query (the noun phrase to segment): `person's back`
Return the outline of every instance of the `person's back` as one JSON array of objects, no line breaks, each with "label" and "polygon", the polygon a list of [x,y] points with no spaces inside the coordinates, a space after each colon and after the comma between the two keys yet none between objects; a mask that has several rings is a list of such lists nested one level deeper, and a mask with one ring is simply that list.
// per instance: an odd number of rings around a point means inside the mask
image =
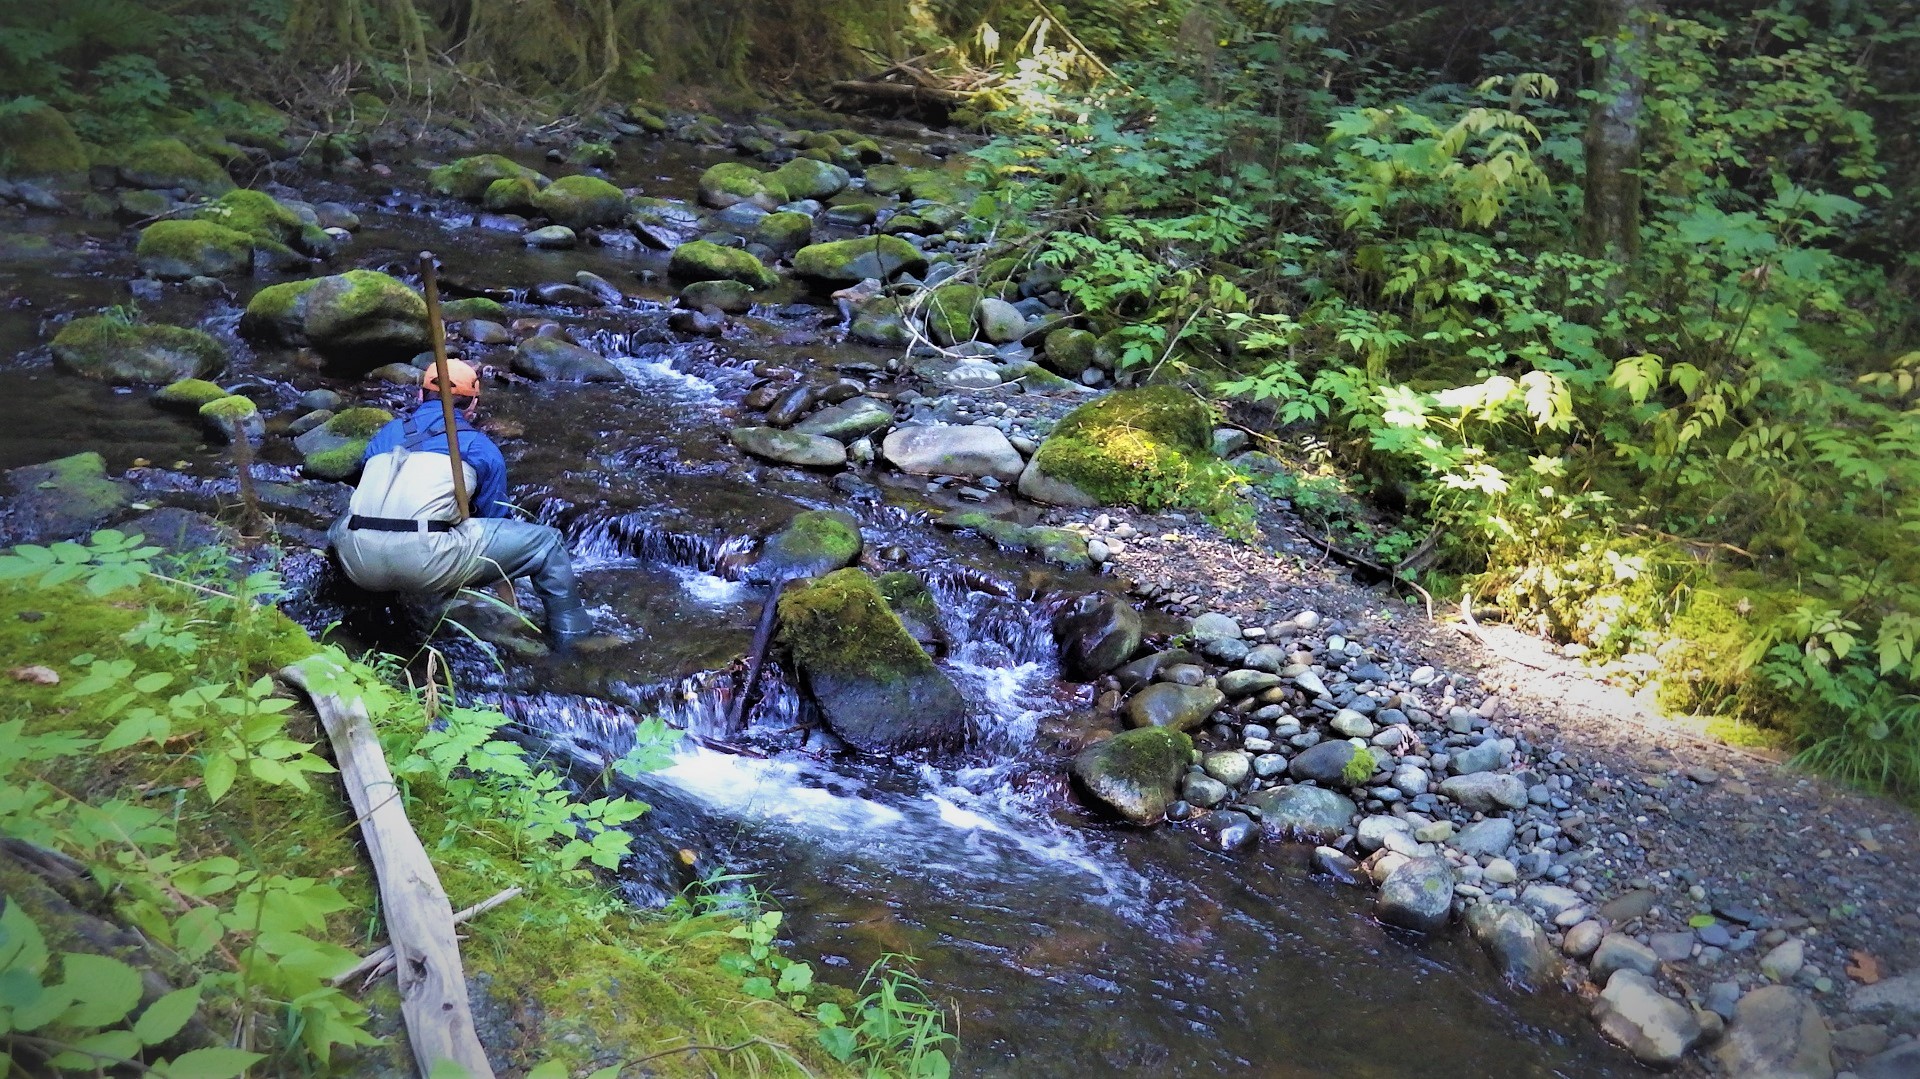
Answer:
[{"label": "person's back", "polygon": [[[423,380],[422,403],[413,413],[393,420],[368,441],[362,474],[348,509],[328,534],[342,570],[357,584],[371,591],[445,595],[471,585],[530,576],[547,612],[549,635],[560,648],[591,631],[591,617],[575,594],[571,563],[561,535],[553,528],[509,518],[504,459],[493,442],[457,415],[455,423],[465,485],[472,494],[472,515],[462,521],[454,484],[443,407],[426,397],[438,387],[432,369]],[[468,399],[468,415],[477,407],[478,376],[469,365],[452,360],[449,365],[455,395]]]}]

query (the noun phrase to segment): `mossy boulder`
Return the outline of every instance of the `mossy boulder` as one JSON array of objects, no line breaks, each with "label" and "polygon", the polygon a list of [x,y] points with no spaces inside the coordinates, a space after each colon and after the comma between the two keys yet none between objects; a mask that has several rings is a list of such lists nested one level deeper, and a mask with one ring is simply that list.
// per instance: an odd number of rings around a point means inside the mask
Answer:
[{"label": "mossy boulder", "polygon": [[525,214],[533,212],[540,187],[533,179],[521,176],[501,178],[490,183],[482,194],[481,200],[483,208],[491,212]]},{"label": "mossy boulder", "polygon": [[648,103],[637,102],[627,106],[626,112],[629,120],[651,134],[659,135],[667,133],[670,129],[669,123]]},{"label": "mossy boulder", "polygon": [[932,290],[924,306],[925,318],[929,336],[939,345],[950,345],[973,338],[974,313],[982,298],[982,289],[972,284],[956,283],[943,285]]},{"label": "mossy boulder", "polygon": [[883,347],[898,348],[906,346],[912,340],[912,331],[906,319],[900,302],[892,297],[878,296],[862,302],[855,310],[848,331],[849,337],[860,342]]},{"label": "mossy boulder", "polygon": [[498,154],[483,154],[460,159],[432,170],[429,175],[429,187],[434,193],[472,200],[481,199],[496,180],[520,177],[540,186],[548,184],[547,178],[537,171]]},{"label": "mossy boulder", "polygon": [[789,255],[806,246],[811,238],[813,220],[809,215],[794,211],[782,211],[770,214],[759,221],[755,227],[753,239],[782,255]]},{"label": "mossy boulder", "polygon": [[769,211],[790,200],[785,190],[774,176],[739,162],[722,162],[709,167],[698,180],[699,199],[703,204],[720,209],[747,201]]},{"label": "mossy boulder", "polygon": [[1081,384],[1061,377],[1032,361],[1021,361],[1004,365],[1001,370],[1003,385],[1019,384],[1029,393],[1043,394],[1062,393],[1080,388]]},{"label": "mossy boulder", "polygon": [[295,438],[293,443],[303,456],[303,470],[308,476],[329,480],[349,480],[359,472],[368,442],[373,435],[394,418],[391,413],[379,408],[363,407],[344,410]]},{"label": "mossy boulder", "polygon": [[846,189],[850,181],[849,171],[839,166],[806,158],[795,158],[776,169],[772,175],[773,182],[787,196],[786,201],[809,199],[826,200]]},{"label": "mossy boulder", "polygon": [[304,233],[309,224],[298,212],[263,192],[237,188],[195,211],[194,218],[212,223],[246,235],[256,241],[266,241],[290,246],[303,243]]},{"label": "mossy boulder", "polygon": [[1052,622],[1053,633],[1059,647],[1062,672],[1066,677],[1081,681],[1091,681],[1129,661],[1142,642],[1144,626],[1140,614],[1123,597],[1102,593],[1089,593],[1060,608]]},{"label": "mossy boulder", "polygon": [[909,171],[900,165],[880,164],[866,168],[863,175],[866,189],[876,195],[885,196],[898,195],[906,190],[909,182]]},{"label": "mossy boulder", "polygon": [[234,190],[235,184],[220,165],[195,151],[177,138],[157,138],[137,142],[117,155],[117,170],[122,181],[131,186],[149,188],[180,188],[194,194],[211,197]]},{"label": "mossy boulder", "polygon": [[733,280],[706,280],[690,283],[681,290],[679,298],[681,304],[693,310],[702,310],[709,307],[715,308],[729,314],[742,314],[748,312],[752,305],[752,287],[742,282]]},{"label": "mossy boulder", "polygon": [[967,186],[957,173],[933,169],[911,170],[906,179],[906,194],[914,200],[926,200],[933,203],[951,205],[967,202],[974,196],[975,192]]},{"label": "mossy boulder", "polygon": [[5,149],[0,155],[0,175],[9,178],[55,179],[86,176],[90,162],[86,150],[63,114],[48,106],[42,105],[0,117],[0,143]]},{"label": "mossy boulder", "polygon": [[1073,760],[1069,771],[1081,791],[1132,824],[1146,826],[1158,823],[1177,796],[1178,785],[1192,759],[1193,743],[1187,734],[1164,727],[1148,727],[1127,731],[1084,748]]},{"label": "mossy boulder", "polygon": [[241,333],[258,340],[285,345],[308,345],[357,374],[389,362],[411,358],[428,348],[425,301],[403,282],[373,270],[352,270],[339,275],[275,285],[261,290],[249,303],[240,323]]},{"label": "mossy boulder", "polygon": [[40,464],[21,467],[0,474],[0,548],[20,543],[42,543],[85,536],[128,506],[132,498],[129,485],[106,477],[104,460],[99,453],[90,451]]},{"label": "mossy boulder", "polygon": [[228,395],[203,404],[197,411],[203,426],[211,437],[218,441],[230,443],[244,440],[255,444],[265,436],[264,422],[253,400],[237,395]]},{"label": "mossy boulder", "polygon": [[899,273],[924,273],[928,264],[925,255],[906,240],[892,236],[871,236],[814,244],[801,249],[793,258],[794,273],[816,285],[839,288],[871,278],[885,282]]},{"label": "mossy boulder", "polygon": [[51,347],[56,364],[68,372],[113,384],[164,384],[207,376],[223,369],[227,359],[226,349],[214,338],[198,329],[160,325],[134,324],[103,316],[90,316],[72,320],[55,335]]},{"label": "mossy boulder", "polygon": [[728,280],[739,281],[757,290],[772,288],[778,281],[778,276],[754,255],[738,248],[730,248],[700,239],[675,248],[669,262],[669,275],[685,281]]},{"label": "mossy boulder", "polygon": [[611,183],[593,176],[576,175],[564,177],[554,181],[533,197],[533,205],[536,210],[556,223],[575,229],[613,225],[622,222],[628,213],[626,194]]},{"label": "mossy boulder", "polygon": [[1042,362],[1050,369],[1068,378],[1078,379],[1090,368],[1095,366],[1098,340],[1090,331],[1067,327],[1053,330],[1045,336]]},{"label": "mossy boulder", "polygon": [[506,309],[497,301],[483,297],[468,297],[442,303],[442,317],[449,323],[476,319],[499,323],[508,321]]},{"label": "mossy boulder", "polygon": [[780,643],[787,649],[809,693],[828,725],[848,744],[868,753],[887,754],[922,748],[953,749],[964,743],[969,719],[965,700],[894,614],[872,578],[857,568],[836,571],[784,594],[779,601]]},{"label": "mossy boulder", "polygon": [[[1112,392],[1065,415],[1036,453],[1028,471],[1043,479],[1063,482],[1105,504],[1134,504],[1150,510],[1175,505],[1209,506],[1220,497],[1219,481],[1213,477],[1210,418],[1204,405],[1177,387],[1161,386]],[[1022,477],[1021,491],[1033,498],[1039,486]]]},{"label": "mossy boulder", "polygon": [[143,229],[136,246],[136,260],[142,272],[165,279],[183,279],[196,276],[218,277],[247,271],[251,265],[254,240],[246,234],[210,221],[192,220],[162,220]]},{"label": "mossy boulder", "polygon": [[851,565],[858,559],[862,548],[862,539],[857,520],[847,514],[835,511],[806,511],[797,515],[782,529],[763,544],[756,567],[756,575],[764,579],[796,579],[816,577]]},{"label": "mossy boulder", "polygon": [[168,384],[155,392],[152,399],[155,404],[163,408],[195,412],[203,405],[227,395],[227,391],[215,383],[199,378],[187,378]]}]

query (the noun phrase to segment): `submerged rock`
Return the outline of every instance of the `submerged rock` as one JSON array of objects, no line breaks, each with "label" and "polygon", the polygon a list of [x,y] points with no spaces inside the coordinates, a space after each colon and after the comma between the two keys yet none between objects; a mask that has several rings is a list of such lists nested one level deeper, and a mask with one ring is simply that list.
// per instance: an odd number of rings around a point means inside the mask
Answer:
[{"label": "submerged rock", "polygon": [[89,451],[37,465],[22,466],[0,474],[0,547],[21,543],[43,543],[85,536],[125,508],[132,501],[130,485],[106,477],[104,459],[96,452]]},{"label": "submerged rock", "polygon": [[90,316],[71,320],[54,337],[51,348],[56,365],[73,374],[115,384],[164,384],[216,374],[226,366],[226,349],[215,339],[199,329],[128,322],[107,316]]},{"label": "submerged rock", "polygon": [[788,650],[811,698],[834,733],[856,748],[869,753],[890,753],[919,748],[956,748],[965,741],[968,720],[966,701],[894,615],[872,578],[859,569],[843,569],[786,592],[779,601],[780,642]]},{"label": "submerged rock", "polygon": [[1052,629],[1060,650],[1060,661],[1063,674],[1070,679],[1090,681],[1126,662],[1140,646],[1143,630],[1141,615],[1121,597],[1103,593],[1090,593],[1081,596],[1061,608],[1054,618]]},{"label": "submerged rock", "polygon": [[1562,969],[1561,959],[1540,925],[1524,911],[1505,903],[1485,902],[1468,909],[1466,922],[1470,932],[1509,981],[1532,988],[1547,986],[1558,977]]},{"label": "submerged rock", "polygon": [[1667,1069],[1678,1064],[1702,1035],[1702,1027],[1689,1008],[1660,994],[1650,978],[1634,970],[1620,970],[1612,975],[1592,1011],[1593,1019],[1603,1035],[1625,1048],[1641,1063]]},{"label": "submerged rock", "polygon": [[1074,757],[1069,772],[1084,792],[1126,820],[1137,825],[1151,825],[1161,820],[1176,797],[1178,783],[1184,774],[1192,752],[1192,741],[1183,733],[1163,727],[1147,727],[1126,731],[1087,747]]}]

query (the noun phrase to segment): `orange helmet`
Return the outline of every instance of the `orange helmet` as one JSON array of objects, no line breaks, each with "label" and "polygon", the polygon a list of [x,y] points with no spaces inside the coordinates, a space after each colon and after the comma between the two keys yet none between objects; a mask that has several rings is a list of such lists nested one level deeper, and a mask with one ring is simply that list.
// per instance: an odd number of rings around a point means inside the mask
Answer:
[{"label": "orange helmet", "polygon": [[[451,391],[454,395],[478,399],[480,393],[479,374],[475,368],[462,360],[448,358],[447,367],[451,385]],[[422,389],[427,393],[438,393],[437,365],[428,367],[423,374],[421,382]]]}]

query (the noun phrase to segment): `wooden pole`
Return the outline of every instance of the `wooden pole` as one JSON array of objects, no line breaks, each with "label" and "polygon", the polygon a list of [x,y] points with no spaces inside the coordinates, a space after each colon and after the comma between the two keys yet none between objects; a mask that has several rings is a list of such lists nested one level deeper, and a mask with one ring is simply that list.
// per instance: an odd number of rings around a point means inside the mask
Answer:
[{"label": "wooden pole", "polygon": [[492,1079],[494,1074],[477,1037],[460,958],[453,911],[436,873],[408,819],[363,702],[312,691],[304,667],[295,664],[280,670],[280,677],[308,693],[333,746],[339,773],[346,789],[376,875],[382,914],[395,955],[402,1014],[421,1079],[446,1072],[445,1064],[455,1065],[467,1079]]},{"label": "wooden pole", "polygon": [[422,251],[419,256],[428,320],[428,326],[444,420],[459,522],[463,522],[471,516],[470,506],[458,444],[458,429],[448,366],[444,324],[441,315],[434,258],[431,252]]}]

